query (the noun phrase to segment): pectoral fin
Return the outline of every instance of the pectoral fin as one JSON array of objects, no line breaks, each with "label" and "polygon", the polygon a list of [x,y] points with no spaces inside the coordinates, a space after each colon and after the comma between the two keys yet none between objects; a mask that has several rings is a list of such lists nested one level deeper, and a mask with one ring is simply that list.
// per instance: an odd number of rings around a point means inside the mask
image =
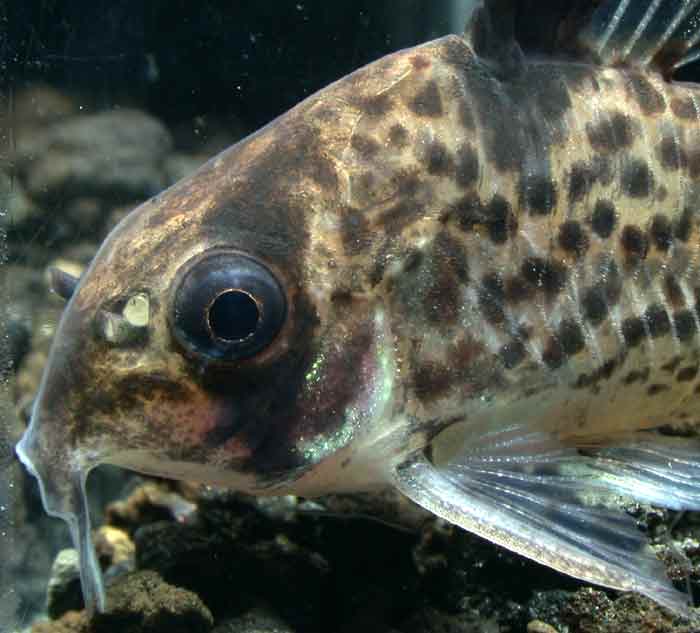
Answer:
[{"label": "pectoral fin", "polygon": [[631,517],[619,508],[619,494],[676,508],[698,507],[700,496],[698,490],[700,470],[699,453],[684,449],[674,440],[651,445],[648,437],[636,438],[613,448],[583,451],[563,445],[553,436],[542,433],[523,434],[522,429],[514,428],[481,437],[482,443],[466,448],[460,457],[438,467],[421,454],[415,455],[395,470],[396,485],[409,498],[438,516],[511,550],[569,575],[607,587],[644,594],[666,607],[689,617],[688,597],[671,586],[662,564]]}]

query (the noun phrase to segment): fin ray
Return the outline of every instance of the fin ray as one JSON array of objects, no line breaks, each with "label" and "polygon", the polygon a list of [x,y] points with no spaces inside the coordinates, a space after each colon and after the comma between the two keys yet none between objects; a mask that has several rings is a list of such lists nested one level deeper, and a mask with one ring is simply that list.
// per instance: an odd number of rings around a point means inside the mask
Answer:
[{"label": "fin ray", "polygon": [[633,66],[657,70],[668,76],[677,68],[695,60],[700,38],[700,0],[603,0],[598,4],[576,0],[566,3],[542,0],[519,0],[509,3],[499,0],[483,0],[472,15],[464,35],[477,53],[507,70],[513,66],[513,51],[521,50],[526,54],[542,54],[573,57],[591,63],[609,66]]},{"label": "fin ray", "polygon": [[405,494],[437,515],[523,555],[568,574],[597,584],[627,591],[636,591],[683,615],[690,615],[686,595],[672,587],[665,574],[664,567],[631,517],[620,508],[620,495],[677,509],[700,507],[700,450],[690,440],[657,435],[647,432],[623,438],[614,446],[577,446],[563,443],[553,434],[529,431],[524,426],[515,424],[509,427],[470,434],[470,440],[459,455],[442,464],[433,465],[424,456],[415,456],[396,471],[396,485]]}]

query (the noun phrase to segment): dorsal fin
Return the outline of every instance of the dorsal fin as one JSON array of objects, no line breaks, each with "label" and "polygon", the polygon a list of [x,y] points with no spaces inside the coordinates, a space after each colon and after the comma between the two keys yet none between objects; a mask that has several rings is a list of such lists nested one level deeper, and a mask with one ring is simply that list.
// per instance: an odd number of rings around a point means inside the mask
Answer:
[{"label": "dorsal fin", "polygon": [[635,66],[655,70],[669,77],[677,68],[700,58],[700,0],[481,0],[473,12],[466,29],[465,36],[478,55],[500,67],[506,73],[515,70],[522,55],[543,55],[569,58],[607,66]]}]

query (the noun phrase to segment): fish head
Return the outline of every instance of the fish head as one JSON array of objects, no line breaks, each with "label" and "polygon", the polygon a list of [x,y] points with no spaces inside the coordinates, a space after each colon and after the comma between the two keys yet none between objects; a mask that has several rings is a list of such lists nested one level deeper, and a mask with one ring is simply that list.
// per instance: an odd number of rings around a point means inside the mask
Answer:
[{"label": "fish head", "polygon": [[[399,53],[342,80],[205,164],[198,172],[135,209],[109,235],[75,289],[61,319],[28,429],[18,452],[48,486],[58,470],[85,471],[100,463],[110,463],[161,476],[225,485],[254,494],[337,490],[341,462],[346,466],[378,436],[394,400],[395,361],[381,292],[373,291],[370,281],[373,262],[352,246],[353,240],[379,242],[382,234],[353,233],[352,186],[353,134],[366,111],[366,100],[397,80],[412,65]],[[343,478],[352,489],[376,475],[363,466]]]},{"label": "fish head", "polygon": [[158,476],[224,486],[252,494],[319,494],[370,489],[391,484],[393,469],[416,442],[404,412],[406,380],[401,377],[399,339],[410,340],[396,328],[406,315],[391,309],[390,289],[416,222],[420,226],[434,192],[419,165],[433,120],[447,125],[430,61],[442,43],[396,52],[340,80],[214,158],[189,177],[133,210],[109,235],[72,292],[58,327],[27,431],[17,447],[18,456],[39,481],[45,510],[68,521],[80,554],[83,589],[88,605],[102,609],[104,598],[90,537],[85,487],[86,474],[97,464],[107,463]]}]

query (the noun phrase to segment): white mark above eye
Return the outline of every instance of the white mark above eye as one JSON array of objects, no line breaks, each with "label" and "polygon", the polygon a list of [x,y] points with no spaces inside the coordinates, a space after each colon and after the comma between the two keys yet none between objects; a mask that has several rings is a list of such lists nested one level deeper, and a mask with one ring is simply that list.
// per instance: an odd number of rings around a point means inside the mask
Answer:
[{"label": "white mark above eye", "polygon": [[124,318],[132,325],[136,327],[143,327],[148,324],[150,316],[150,304],[149,297],[143,293],[138,293],[129,298],[124,307],[122,313]]}]

